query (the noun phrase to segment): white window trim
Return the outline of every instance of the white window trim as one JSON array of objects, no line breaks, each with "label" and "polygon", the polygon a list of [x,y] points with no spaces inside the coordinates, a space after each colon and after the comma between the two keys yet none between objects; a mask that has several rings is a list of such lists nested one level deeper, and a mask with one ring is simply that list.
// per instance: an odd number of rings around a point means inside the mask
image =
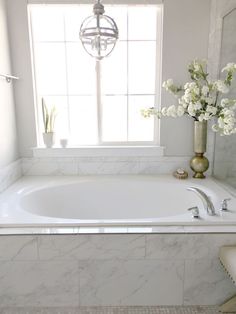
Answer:
[{"label": "white window trim", "polygon": [[[37,122],[36,129],[38,147],[32,148],[34,157],[50,157],[53,153],[53,156],[84,156],[81,153],[82,148],[85,152],[85,156],[91,156],[91,153],[97,156],[117,156],[119,151],[120,153],[123,148],[125,153],[121,153],[121,156],[144,156],[164,156],[164,147],[160,146],[160,123],[158,118],[154,120],[154,141],[120,142],[101,142],[101,134],[98,133],[98,144],[93,146],[88,145],[84,146],[61,148],[47,148],[38,146],[40,142],[39,133],[39,120],[38,107],[36,103],[36,87],[35,66],[32,61],[34,91],[36,119]],[[163,0],[127,0],[119,1],[110,0],[102,2],[105,4],[130,5],[148,5],[161,6],[157,12],[157,33],[156,46],[162,46],[163,28],[163,5]],[[161,84],[160,84],[162,76],[162,51],[156,59],[156,71],[155,94],[155,108],[159,110],[161,102]],[[80,0],[82,1],[74,0],[69,1],[61,0],[28,0],[26,4],[88,4],[86,0]],[[98,110],[98,132],[101,132],[101,114],[101,110]],[[28,19],[30,35],[31,37],[31,23],[30,14],[28,14]],[[96,95],[97,99],[97,105],[101,108],[99,103],[100,99],[99,93]],[[96,71],[98,75],[99,62],[96,63]],[[100,85],[100,78],[96,80]],[[45,153],[41,153],[44,149]],[[68,154],[64,152],[67,150]]]},{"label": "white window trim", "polygon": [[[164,1],[162,0],[103,0],[103,3],[104,5],[109,4],[132,5],[158,5],[163,4]],[[88,0],[43,0],[27,0],[27,4],[88,4]],[[93,6],[93,2],[91,2],[91,6]]]}]

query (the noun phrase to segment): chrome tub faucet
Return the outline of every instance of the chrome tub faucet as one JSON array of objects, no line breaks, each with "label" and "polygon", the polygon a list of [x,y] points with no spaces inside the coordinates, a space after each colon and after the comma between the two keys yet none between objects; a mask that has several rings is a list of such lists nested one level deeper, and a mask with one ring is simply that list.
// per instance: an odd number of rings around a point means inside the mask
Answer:
[{"label": "chrome tub faucet", "polygon": [[212,216],[216,215],[215,208],[210,198],[205,192],[198,188],[194,187],[188,187],[187,190],[196,193],[201,199],[203,203],[204,207],[207,212],[208,215]]}]

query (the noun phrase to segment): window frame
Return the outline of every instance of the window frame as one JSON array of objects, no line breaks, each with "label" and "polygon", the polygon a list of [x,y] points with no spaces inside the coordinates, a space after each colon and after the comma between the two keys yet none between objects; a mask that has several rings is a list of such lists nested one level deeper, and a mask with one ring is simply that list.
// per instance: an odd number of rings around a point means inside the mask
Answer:
[{"label": "window frame", "polygon": [[[100,66],[100,62],[96,61],[95,71],[94,75],[96,75],[96,93],[95,97],[97,106],[97,129],[98,133],[97,142],[94,146],[90,144],[84,145],[74,145],[73,147],[106,147],[145,147],[156,147],[160,146],[160,119],[154,119],[153,137],[153,141],[102,141],[102,121],[101,80],[100,75],[101,71]],[[156,47],[155,82],[155,89],[154,93],[155,101],[155,108],[159,110],[161,102],[161,89],[162,67],[162,50],[163,28],[163,8],[162,1],[154,3],[150,1],[151,3],[136,1],[136,3],[107,3],[108,5],[123,6],[121,5],[134,6],[152,6],[157,8],[156,43]],[[32,22],[30,10],[30,5],[42,5],[42,2],[38,1],[32,1],[28,1],[27,9],[28,13],[28,24],[30,40],[32,73],[34,94],[34,99],[35,117],[36,125],[37,147],[42,147],[43,143],[40,128],[40,122],[41,116],[40,107],[37,100],[37,85],[36,72],[34,58],[34,48],[32,30]],[[52,2],[48,1],[47,5],[63,6],[64,5],[89,5],[81,0],[80,4],[76,2],[70,3],[62,1]],[[139,94],[140,97],[143,94]]]}]

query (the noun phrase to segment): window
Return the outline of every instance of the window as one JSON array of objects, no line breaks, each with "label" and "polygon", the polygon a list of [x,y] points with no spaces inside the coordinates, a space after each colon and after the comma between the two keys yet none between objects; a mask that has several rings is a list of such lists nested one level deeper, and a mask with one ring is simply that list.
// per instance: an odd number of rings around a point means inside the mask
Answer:
[{"label": "window", "polygon": [[[157,123],[154,119],[146,119],[141,116],[140,109],[153,106],[159,101],[160,77],[161,40],[161,6],[105,5],[106,14],[114,18],[119,28],[119,39],[115,48],[110,56],[100,62],[98,62],[87,54],[83,48],[79,38],[79,31],[82,21],[88,16],[92,14],[92,5],[29,5],[29,16],[31,32],[32,62],[33,61],[38,131],[39,135],[43,132],[43,126],[41,110],[41,99],[44,98],[46,103],[55,105],[57,109],[56,130],[59,138],[69,138],[70,144],[75,146],[84,145],[123,145],[158,144]],[[42,136],[38,136],[40,146]]]}]

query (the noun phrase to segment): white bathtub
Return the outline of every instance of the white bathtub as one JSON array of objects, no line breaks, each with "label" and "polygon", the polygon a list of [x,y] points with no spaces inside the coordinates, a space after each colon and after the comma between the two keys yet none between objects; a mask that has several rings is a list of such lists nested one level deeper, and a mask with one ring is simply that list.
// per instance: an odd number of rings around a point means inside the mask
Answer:
[{"label": "white bathtub", "polygon": [[[59,177],[24,177],[13,185],[0,196],[0,227],[7,226],[103,226],[114,225],[118,226],[139,225],[209,225],[213,224],[220,225],[236,225],[236,198],[213,179],[199,180],[194,179],[178,180],[170,176],[144,176],[139,175],[135,176]],[[217,216],[209,216],[204,209],[201,199],[194,193],[186,190],[191,186],[198,187],[211,197],[217,212]],[[228,212],[219,211],[221,201],[225,198],[231,198]],[[200,210],[200,219],[194,219],[187,209],[194,206],[198,206]]]}]

